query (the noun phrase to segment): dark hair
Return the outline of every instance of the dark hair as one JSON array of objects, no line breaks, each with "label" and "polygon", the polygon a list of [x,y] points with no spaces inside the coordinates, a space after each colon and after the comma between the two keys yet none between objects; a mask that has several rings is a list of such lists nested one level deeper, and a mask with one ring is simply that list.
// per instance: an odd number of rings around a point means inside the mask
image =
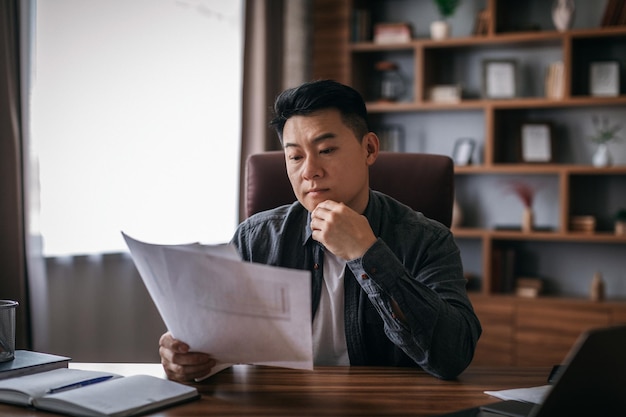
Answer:
[{"label": "dark hair", "polygon": [[359,141],[369,132],[367,112],[364,100],[360,94],[352,88],[332,80],[320,80],[305,83],[297,87],[286,90],[279,95],[275,101],[274,108],[274,117],[270,124],[276,131],[282,144],[284,125],[289,118],[295,115],[307,115],[319,110],[334,109],[339,111],[343,121],[354,133]]}]

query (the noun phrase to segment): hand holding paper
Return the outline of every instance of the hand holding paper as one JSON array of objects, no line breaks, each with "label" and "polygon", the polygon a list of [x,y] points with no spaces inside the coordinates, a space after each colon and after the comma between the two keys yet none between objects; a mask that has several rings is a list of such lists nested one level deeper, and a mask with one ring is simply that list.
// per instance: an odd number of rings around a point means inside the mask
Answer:
[{"label": "hand holding paper", "polygon": [[306,271],[295,270],[239,261],[233,247],[228,245],[207,246],[199,245],[155,245],[143,243],[124,235],[138,270],[168,329],[174,337],[188,344],[192,351],[208,353],[218,361],[218,370],[235,363],[259,364],[312,370],[310,273]]}]

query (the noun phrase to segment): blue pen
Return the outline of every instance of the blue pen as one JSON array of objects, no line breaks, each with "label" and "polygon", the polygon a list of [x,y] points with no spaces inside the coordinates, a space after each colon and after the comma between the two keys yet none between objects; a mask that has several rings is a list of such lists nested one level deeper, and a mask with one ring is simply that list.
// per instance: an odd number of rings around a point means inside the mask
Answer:
[{"label": "blue pen", "polygon": [[114,377],[111,375],[106,375],[108,376],[103,376],[90,379],[67,385],[55,388],[50,389],[46,392],[49,394],[57,393],[60,392],[90,385],[97,383],[106,381]]}]

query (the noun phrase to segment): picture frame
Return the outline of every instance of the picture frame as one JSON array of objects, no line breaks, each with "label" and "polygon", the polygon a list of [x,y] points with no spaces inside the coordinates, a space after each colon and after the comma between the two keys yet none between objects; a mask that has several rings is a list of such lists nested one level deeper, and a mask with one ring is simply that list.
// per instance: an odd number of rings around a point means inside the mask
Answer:
[{"label": "picture frame", "polygon": [[553,133],[553,129],[551,124],[547,122],[528,122],[521,124],[519,135],[519,162],[530,163],[548,163],[553,162],[554,154]]},{"label": "picture frame", "polygon": [[402,152],[404,148],[404,140],[405,134],[404,127],[399,124],[387,124],[377,127],[377,133],[379,138],[380,144],[380,150],[385,151]]},{"label": "picture frame", "polygon": [[504,60],[500,59],[494,60],[483,60],[483,97],[491,99],[504,99],[515,98],[517,95],[517,84],[518,80],[517,69],[517,61],[509,59]]},{"label": "picture frame", "polygon": [[597,96],[612,97],[620,95],[620,65],[618,61],[603,61],[599,62],[591,62],[589,71],[590,77],[590,83],[589,90],[591,96]]},{"label": "picture frame", "polygon": [[466,166],[472,164],[472,158],[475,146],[475,141],[470,138],[461,138],[456,140],[454,147],[453,154],[453,161],[456,166]]}]

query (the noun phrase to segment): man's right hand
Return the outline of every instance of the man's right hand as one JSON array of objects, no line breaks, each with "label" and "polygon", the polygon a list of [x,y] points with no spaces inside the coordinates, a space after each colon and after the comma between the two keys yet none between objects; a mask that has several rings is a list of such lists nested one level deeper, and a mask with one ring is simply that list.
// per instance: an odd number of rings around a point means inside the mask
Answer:
[{"label": "man's right hand", "polygon": [[212,368],[216,365],[216,361],[208,354],[196,352],[190,352],[190,347],[185,343],[176,339],[168,332],[161,336],[159,343],[159,352],[164,369],[166,374],[169,379],[181,382],[190,382],[197,378],[201,378],[210,374]]}]

